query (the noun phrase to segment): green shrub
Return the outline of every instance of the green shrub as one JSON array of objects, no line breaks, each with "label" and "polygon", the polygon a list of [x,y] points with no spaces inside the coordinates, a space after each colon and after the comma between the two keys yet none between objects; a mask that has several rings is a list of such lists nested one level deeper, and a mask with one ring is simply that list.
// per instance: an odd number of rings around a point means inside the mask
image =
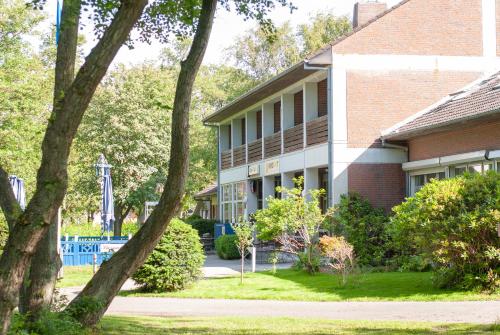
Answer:
[{"label": "green shrub", "polygon": [[196,214],[194,214],[184,219],[185,222],[190,223],[195,220],[202,219],[202,217]]},{"label": "green shrub", "polygon": [[193,219],[187,222],[189,224],[195,229],[197,230],[199,235],[201,236],[207,233],[208,233],[212,236],[214,236],[214,229],[216,222],[216,220],[211,220],[199,218],[195,219]]},{"label": "green shrub", "polygon": [[500,288],[499,272],[500,268],[500,241],[497,234],[497,225],[500,221],[500,174],[493,172],[484,175],[476,174],[444,180],[435,180],[425,186],[411,198],[394,208],[395,214],[392,220],[391,229],[394,245],[402,257],[421,255],[431,261],[436,268],[435,282],[438,287],[458,287],[469,289],[480,287],[492,291]]},{"label": "green shrub", "polygon": [[56,334],[61,335],[78,335],[89,334],[92,332],[83,328],[81,324],[69,315],[69,313],[63,312],[52,312],[47,310],[42,312],[39,319],[34,322],[29,322],[26,316],[15,313],[12,319],[11,327],[8,333],[10,335],[52,335]]},{"label": "green shrub", "polygon": [[217,254],[220,258],[228,260],[233,259],[239,259],[240,255],[237,246],[237,235],[230,235],[226,234],[221,236],[215,240],[215,247]]},{"label": "green shrub", "polygon": [[362,266],[376,266],[385,265],[390,257],[391,253],[387,229],[389,219],[382,208],[374,208],[368,201],[357,194],[342,195],[339,204],[335,206],[335,211],[333,217],[333,225],[332,229],[334,234],[344,236],[349,243],[354,246],[354,250],[358,264]]},{"label": "green shrub", "polygon": [[201,269],[205,258],[198,234],[191,226],[178,219],[173,219],[169,225],[167,230],[159,243],[143,265],[132,277],[137,283],[143,285],[144,290],[160,292],[181,290],[198,279],[201,275]]}]

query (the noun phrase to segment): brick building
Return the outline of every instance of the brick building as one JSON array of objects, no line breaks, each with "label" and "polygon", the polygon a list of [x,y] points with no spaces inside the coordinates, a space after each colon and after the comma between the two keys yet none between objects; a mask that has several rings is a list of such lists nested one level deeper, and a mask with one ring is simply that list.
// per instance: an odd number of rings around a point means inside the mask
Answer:
[{"label": "brick building", "polygon": [[[500,0],[404,0],[388,10],[381,2],[362,2],[355,5],[352,33],[332,42],[306,59],[253,89],[207,117],[204,122],[219,128],[219,218],[227,222],[263,207],[267,197],[275,194],[275,185],[291,187],[295,176],[304,176],[304,189],[324,188],[329,192],[322,206],[326,208],[339,201],[341,194],[356,192],[368,198],[374,205],[389,209],[411,192],[417,169],[412,169],[412,162],[474,150],[500,149],[498,141],[499,123],[485,124],[472,120],[465,121],[468,127],[446,128],[447,135],[432,131],[406,133],[407,128],[422,121],[422,116],[432,110],[429,106],[500,68]],[[477,132],[492,135],[491,145],[476,136]],[[470,134],[470,144],[461,132]]]}]

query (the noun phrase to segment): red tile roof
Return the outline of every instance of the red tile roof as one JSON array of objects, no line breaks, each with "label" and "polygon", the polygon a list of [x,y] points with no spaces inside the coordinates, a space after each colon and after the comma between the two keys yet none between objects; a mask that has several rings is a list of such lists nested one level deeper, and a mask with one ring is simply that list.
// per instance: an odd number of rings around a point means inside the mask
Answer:
[{"label": "red tile roof", "polygon": [[479,80],[471,84],[462,90],[451,94],[436,104],[423,111],[420,112],[399,124],[385,131],[382,138],[396,140],[404,140],[435,129],[470,120],[493,115],[500,115],[500,71]]}]

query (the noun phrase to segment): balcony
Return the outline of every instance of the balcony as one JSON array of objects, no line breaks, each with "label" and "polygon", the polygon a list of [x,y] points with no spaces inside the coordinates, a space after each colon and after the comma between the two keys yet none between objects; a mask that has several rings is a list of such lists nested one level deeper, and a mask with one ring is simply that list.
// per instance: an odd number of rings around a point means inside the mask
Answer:
[{"label": "balcony", "polygon": [[306,128],[307,126],[307,146],[311,146],[314,145],[328,142],[328,123],[327,116],[322,116],[307,123]]},{"label": "balcony", "polygon": [[286,129],[284,132],[284,152],[286,153],[295,151],[303,149],[303,123],[292,128]]},{"label": "balcony", "polygon": [[265,138],[264,141],[264,154],[265,158],[268,158],[280,155],[281,153],[281,132],[278,132],[274,134]]},{"label": "balcony", "polygon": [[233,167],[240,166],[246,164],[246,145],[243,145],[233,149]]},{"label": "balcony", "polygon": [[262,139],[259,139],[255,141],[248,144],[248,163],[251,163],[256,162],[262,160]]},{"label": "balcony", "polygon": [[230,168],[232,166],[231,159],[231,150],[226,150],[221,153],[221,168],[224,169]]}]

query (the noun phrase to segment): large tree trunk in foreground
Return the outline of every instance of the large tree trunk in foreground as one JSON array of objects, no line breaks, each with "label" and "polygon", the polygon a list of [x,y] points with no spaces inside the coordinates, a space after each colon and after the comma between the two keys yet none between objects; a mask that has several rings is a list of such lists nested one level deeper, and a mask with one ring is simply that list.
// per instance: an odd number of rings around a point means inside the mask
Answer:
[{"label": "large tree trunk in foreground", "polygon": [[[62,265],[60,258],[57,252],[58,240],[58,225],[60,217],[58,212],[43,239],[39,242],[36,253],[32,259],[30,267],[26,272],[24,283],[21,289],[20,294],[19,311],[24,314],[28,314],[28,319],[33,322],[39,318],[40,312],[44,309],[49,308],[53,297],[57,275]],[[81,0],[68,0],[63,3],[62,14],[63,20],[60,33],[59,42],[57,48],[57,55],[55,72],[54,93],[54,105],[64,96],[67,89],[69,89],[74,78],[78,36],[79,19],[81,7]]]},{"label": "large tree trunk in foreground", "polygon": [[[126,280],[141,266],[160,240],[170,221],[178,212],[181,206],[188,166],[189,148],[189,112],[191,100],[192,88],[206,49],[211,30],[217,2],[216,0],[204,0],[198,24],[191,48],[186,60],[181,62],[181,69],[177,83],[174,104],[172,124],[172,131],[171,156],[169,164],[169,172],[163,193],[158,205],[141,228],[128,243],[112,256],[110,260],[104,263],[83,290],[66,309],[85,326],[93,326],[98,322]],[[90,305],[99,307],[83,310],[78,308],[81,304],[86,306]]]},{"label": "large tree trunk in foreground", "polygon": [[[139,18],[147,4],[147,0],[123,0],[113,20],[89,55],[70,86],[59,99],[56,99],[42,145],[42,160],[37,176],[37,183],[35,192],[26,209],[16,221],[14,226],[10,233],[3,253],[0,259],[0,334],[6,334],[8,330],[12,313],[18,302],[19,293],[25,273],[37,246],[43,237],[61,205],[67,189],[67,166],[71,145],[82,118],[98,85],[102,79],[119,49],[126,41],[132,28]],[[4,210],[5,199],[1,199],[0,204]],[[0,181],[0,185],[4,185],[6,181]],[[4,196],[0,191],[0,197]]]},{"label": "large tree trunk in foreground", "polygon": [[[33,322],[37,320],[43,310],[49,308],[52,301],[54,291],[58,273],[62,265],[61,259],[57,251],[57,241],[58,231],[57,223],[55,222],[49,226],[47,233],[41,241],[38,246],[35,254],[32,258],[31,264],[25,275],[25,280],[20,292],[19,312],[27,315],[29,320]],[[58,214],[54,220],[58,221]]]}]

